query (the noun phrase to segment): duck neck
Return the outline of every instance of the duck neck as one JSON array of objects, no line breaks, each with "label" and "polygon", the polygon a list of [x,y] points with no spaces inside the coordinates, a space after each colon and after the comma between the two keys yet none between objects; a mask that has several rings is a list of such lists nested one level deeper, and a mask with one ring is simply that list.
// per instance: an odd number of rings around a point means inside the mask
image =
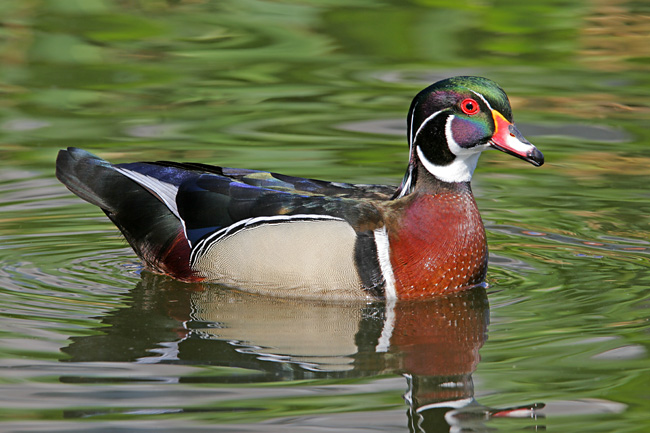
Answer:
[{"label": "duck neck", "polygon": [[[471,170],[451,170],[453,169],[440,170],[441,167],[433,165],[427,161],[423,162],[417,157],[409,166],[402,182],[395,194],[393,198],[401,198],[416,191],[434,194],[440,191],[459,190],[457,191],[467,190],[471,195],[471,186],[470,184],[473,171],[474,162]],[[455,161],[451,164],[455,164],[467,168],[464,164],[465,161]],[[453,181],[449,179],[456,179],[459,181]]]},{"label": "duck neck", "polygon": [[446,193],[467,194],[472,195],[471,185],[470,180],[458,182],[448,182],[440,179],[434,175],[432,175],[422,164],[418,164],[414,170],[415,174],[416,172],[415,181],[412,190],[413,193],[434,195]]}]

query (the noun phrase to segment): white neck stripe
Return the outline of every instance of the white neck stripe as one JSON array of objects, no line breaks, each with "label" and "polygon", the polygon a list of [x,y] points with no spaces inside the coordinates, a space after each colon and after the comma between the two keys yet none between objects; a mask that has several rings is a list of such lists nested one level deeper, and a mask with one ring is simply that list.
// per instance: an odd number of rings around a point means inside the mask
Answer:
[{"label": "white neck stripe", "polygon": [[411,166],[409,166],[407,175],[403,181],[401,186],[400,187],[401,189],[399,195],[395,198],[401,198],[407,194],[409,192],[410,192],[412,180],[413,176],[412,171],[413,170]]},{"label": "white neck stripe", "polygon": [[[440,110],[427,117],[414,134],[413,128],[413,124],[415,115],[415,109],[419,103],[416,101],[411,112],[411,115],[409,123],[409,131],[410,133],[408,138],[409,140],[409,163],[410,165],[413,159],[414,148],[414,144],[417,137],[420,132],[425,125],[436,116],[445,110]],[[400,198],[404,196],[410,191],[412,179],[412,169],[410,169],[402,184],[401,188],[400,193],[396,198]]]},{"label": "white neck stripe", "polygon": [[[410,153],[412,150],[412,146],[414,138],[413,123],[415,115],[415,109],[419,103],[416,101],[413,107],[410,120],[409,134],[410,132],[409,139],[409,145]],[[409,157],[411,156],[410,154]]]},{"label": "white neck stripe", "polygon": [[414,145],[420,132],[424,127],[425,125],[439,114],[445,111],[447,111],[447,109],[442,109],[432,114],[424,120],[413,137],[411,144],[411,146]]}]

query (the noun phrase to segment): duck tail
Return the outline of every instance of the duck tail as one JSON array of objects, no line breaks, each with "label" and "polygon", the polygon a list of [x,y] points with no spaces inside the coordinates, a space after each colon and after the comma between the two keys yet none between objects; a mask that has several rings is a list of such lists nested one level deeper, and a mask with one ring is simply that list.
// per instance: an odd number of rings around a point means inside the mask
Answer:
[{"label": "duck tail", "polygon": [[[174,210],[175,204],[169,205],[175,197],[165,197],[152,188],[137,181],[137,172],[114,165],[86,151],[74,147],[59,151],[56,163],[56,177],[71,191],[84,200],[101,208],[122,233],[135,252],[149,269],[155,272],[169,275],[181,280],[190,281],[200,280],[189,267],[191,248],[178,212]],[[164,185],[173,191],[175,186],[152,178],[152,183]],[[142,163],[142,167],[150,167],[150,164]],[[149,179],[147,175],[142,175],[142,179]]]}]

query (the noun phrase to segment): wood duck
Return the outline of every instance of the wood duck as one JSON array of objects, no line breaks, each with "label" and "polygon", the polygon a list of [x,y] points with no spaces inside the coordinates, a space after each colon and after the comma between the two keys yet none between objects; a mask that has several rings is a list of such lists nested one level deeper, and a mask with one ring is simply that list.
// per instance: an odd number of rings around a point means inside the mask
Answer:
[{"label": "wood duck", "polygon": [[350,184],[307,179],[260,171],[212,166],[199,163],[142,162],[113,165],[81,149],[71,148],[59,152],[56,165],[56,177],[81,198],[100,207],[117,226],[148,269],[180,280],[214,282],[252,292],[282,296],[332,299],[359,298],[408,299],[452,293],[484,282],[488,257],[485,230],[469,185],[481,151],[494,148],[539,166],[544,162],[542,153],[522,136],[514,125],[508,97],[497,84],[485,78],[463,76],[441,80],[418,93],[411,104],[406,123],[410,153],[407,170],[400,187]]}]

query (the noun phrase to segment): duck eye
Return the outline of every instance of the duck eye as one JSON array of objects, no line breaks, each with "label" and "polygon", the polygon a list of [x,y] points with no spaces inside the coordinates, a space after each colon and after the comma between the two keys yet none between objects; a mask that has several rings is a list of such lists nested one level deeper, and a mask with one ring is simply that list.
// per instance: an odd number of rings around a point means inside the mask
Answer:
[{"label": "duck eye", "polygon": [[462,101],[460,105],[461,109],[465,114],[469,115],[473,115],[479,112],[479,107],[478,103],[474,99],[468,98]]}]

